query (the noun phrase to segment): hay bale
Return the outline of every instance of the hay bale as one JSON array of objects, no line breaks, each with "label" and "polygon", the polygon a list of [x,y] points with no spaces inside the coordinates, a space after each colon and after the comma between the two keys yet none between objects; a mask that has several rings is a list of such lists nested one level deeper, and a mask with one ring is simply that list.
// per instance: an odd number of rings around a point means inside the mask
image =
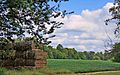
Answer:
[{"label": "hay bale", "polygon": [[13,44],[11,43],[1,43],[0,41],[0,50],[12,50],[13,48]]},{"label": "hay bale", "polygon": [[35,62],[35,66],[40,66],[44,64],[44,65],[48,63],[44,60],[36,60]]},{"label": "hay bale", "polygon": [[26,59],[34,59],[35,57],[35,53],[32,51],[26,51]]},{"label": "hay bale", "polygon": [[31,44],[32,49],[36,49],[36,45],[32,40],[32,46]]},{"label": "hay bale", "polygon": [[3,52],[5,51],[1,50],[0,51],[0,59],[3,59]]},{"label": "hay bale", "polygon": [[2,66],[3,60],[0,59],[0,66]]},{"label": "hay bale", "polygon": [[37,51],[26,51],[26,59],[46,59],[47,57],[47,52],[44,52],[39,50]]},{"label": "hay bale", "polygon": [[13,50],[3,50],[2,52],[1,50],[0,57],[2,59],[15,59],[15,52],[17,51]]},{"label": "hay bale", "polygon": [[39,59],[44,60],[47,58],[47,52],[35,51],[35,59]]},{"label": "hay bale", "polygon": [[47,56],[47,52],[41,51],[43,50],[35,49],[33,50],[36,55],[43,56]]},{"label": "hay bale", "polygon": [[43,55],[37,53],[36,55],[35,53],[35,59],[40,60],[38,59],[42,60],[44,60],[48,57],[47,56],[43,56]]},{"label": "hay bale", "polygon": [[16,58],[14,62],[15,62],[14,66],[25,66],[25,59],[21,58]]},{"label": "hay bale", "polygon": [[16,51],[15,56],[15,58],[21,58],[25,59],[26,57],[26,51]]},{"label": "hay bale", "polygon": [[38,69],[43,68],[45,65],[39,65],[41,66],[36,66],[33,68]]},{"label": "hay bale", "polygon": [[[7,51],[4,50],[0,50],[0,60],[1,58],[0,62],[0,66],[1,64],[2,66],[7,68],[24,67],[24,66],[32,68],[40,68],[46,65],[47,63],[46,59],[47,55],[47,52],[42,52],[44,51],[35,48],[35,44],[32,42],[20,42],[22,43],[17,43],[10,45],[9,49],[10,48],[13,47],[13,48],[10,52],[8,49],[8,51],[6,50]],[[1,48],[3,46],[2,44]],[[6,51],[8,52],[6,54]],[[11,56],[12,55],[14,56]]]},{"label": "hay bale", "polygon": [[14,66],[5,66],[6,69],[14,70]]},{"label": "hay bale", "polygon": [[35,66],[35,61],[37,60],[31,59],[26,59],[25,64],[27,66]]},{"label": "hay bale", "polygon": [[2,60],[2,65],[3,67],[10,66],[14,66],[14,60],[8,59],[4,60]]},{"label": "hay bale", "polygon": [[26,66],[42,66],[43,64],[46,65],[47,63],[47,61],[43,60],[37,60],[31,59],[27,59],[25,63]]},{"label": "hay bale", "polygon": [[21,51],[33,50],[32,49],[32,42],[22,42],[18,43],[15,43],[14,46],[14,50]]}]

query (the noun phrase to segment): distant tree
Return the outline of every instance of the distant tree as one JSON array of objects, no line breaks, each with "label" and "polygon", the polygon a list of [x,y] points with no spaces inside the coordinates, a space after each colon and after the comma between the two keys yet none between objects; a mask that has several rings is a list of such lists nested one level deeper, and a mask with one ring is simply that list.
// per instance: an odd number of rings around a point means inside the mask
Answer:
[{"label": "distant tree", "polygon": [[79,56],[79,59],[86,60],[87,59],[85,54],[83,53],[85,52],[78,52]]},{"label": "distant tree", "polygon": [[113,61],[118,62],[120,63],[120,52],[119,53],[115,53],[117,54],[115,55]]},{"label": "distant tree", "polygon": [[110,60],[112,57],[110,51],[111,50],[105,50],[104,55],[104,59],[102,60]]},{"label": "distant tree", "polygon": [[73,48],[67,48],[68,52],[68,59],[78,59],[79,58],[78,55],[77,51]]},{"label": "distant tree", "polygon": [[112,49],[110,51],[113,53],[111,54],[115,54],[119,52],[120,52],[120,43],[115,43],[112,47]]},{"label": "distant tree", "polygon": [[50,46],[44,45],[44,49],[43,50],[48,53],[48,58],[54,59],[52,58],[54,58],[51,50],[52,50],[52,46]]},{"label": "distant tree", "polygon": [[113,59],[113,61],[120,62],[120,43],[115,43],[110,51],[110,53]]},{"label": "distant tree", "polygon": [[65,53],[65,54],[68,59],[68,52],[69,52],[68,48],[63,48],[65,49],[61,52]]},{"label": "distant tree", "polygon": [[94,55],[98,57],[99,57],[100,60],[104,60],[104,54],[102,52],[98,52]]},{"label": "distant tree", "polygon": [[105,50],[104,55],[104,60],[112,60],[116,62],[120,62],[120,43],[115,43],[114,45],[113,43],[112,49],[108,50]]},{"label": "distant tree", "polygon": [[56,49],[60,50],[60,51],[64,49],[62,45],[60,44],[58,44],[56,48]]},{"label": "distant tree", "polygon": [[[89,60],[110,60],[114,58],[120,58],[119,57],[118,53],[117,56],[114,56],[113,53],[115,52],[112,52],[112,50],[116,52],[117,54],[118,52],[112,49],[110,50],[105,50],[104,54],[103,52],[98,52],[88,51],[90,52],[86,51],[82,52],[77,52],[77,50],[73,48],[65,48],[60,44],[58,44],[56,48],[54,48],[51,46],[45,45],[44,47],[44,51],[48,52],[48,58],[51,59],[74,59]],[[116,60],[118,61],[119,59]],[[119,45],[118,47],[120,47]],[[113,48],[115,48],[114,46]]]},{"label": "distant tree", "polygon": [[[73,12],[68,13],[65,11],[60,11],[59,6],[60,8],[60,3],[63,1],[69,1],[67,0],[0,0],[0,37],[3,37],[10,40],[10,41],[14,42],[13,37],[16,36],[19,38],[24,37],[26,33],[30,35],[35,39],[37,43],[43,43],[48,44],[52,41],[48,41],[49,38],[54,37],[56,36],[54,35],[48,37],[44,37],[44,35],[47,35],[53,33],[56,28],[60,28],[63,23],[58,21],[52,20],[50,19],[52,18],[56,18],[60,16],[63,17],[67,14],[69,14]],[[55,2],[56,5],[53,5],[49,3],[51,2]],[[50,26],[47,26],[48,25]]]},{"label": "distant tree", "polygon": [[95,55],[94,58],[94,60],[101,60],[100,57]]},{"label": "distant tree", "polygon": [[83,53],[85,54],[86,58],[86,60],[93,60],[93,56],[89,53],[91,52],[84,51]]}]

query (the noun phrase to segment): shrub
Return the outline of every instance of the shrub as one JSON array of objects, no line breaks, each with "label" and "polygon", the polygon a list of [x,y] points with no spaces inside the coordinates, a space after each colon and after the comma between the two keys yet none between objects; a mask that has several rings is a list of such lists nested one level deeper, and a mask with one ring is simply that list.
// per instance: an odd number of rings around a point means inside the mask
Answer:
[{"label": "shrub", "polygon": [[120,64],[120,52],[118,53],[114,56],[113,62],[114,61],[115,62],[119,62]]}]

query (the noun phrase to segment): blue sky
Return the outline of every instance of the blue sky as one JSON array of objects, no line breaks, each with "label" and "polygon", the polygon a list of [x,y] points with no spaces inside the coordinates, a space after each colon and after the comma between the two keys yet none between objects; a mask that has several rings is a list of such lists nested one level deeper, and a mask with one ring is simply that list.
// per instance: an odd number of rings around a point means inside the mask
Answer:
[{"label": "blue sky", "polygon": [[114,0],[70,0],[67,2],[62,2],[61,5],[61,9],[64,10],[65,9],[69,11],[75,11],[75,14],[80,14],[81,11],[86,9],[93,10],[101,8],[107,3],[110,2],[114,2]]},{"label": "blue sky", "polygon": [[94,52],[100,51],[104,51],[106,49],[105,46],[109,39],[107,35],[106,36],[106,32],[113,41],[117,39],[114,39],[114,35],[113,32],[115,28],[113,23],[109,23],[111,24],[108,26],[105,25],[104,21],[112,16],[110,15],[109,11],[109,8],[113,6],[113,0],[69,0],[68,2],[62,3],[61,4],[61,10],[63,10],[65,9],[69,11],[73,11],[76,13],[69,15],[67,15],[64,19],[60,17],[55,19],[56,21],[60,21],[64,23],[64,26],[63,24],[62,28],[56,30],[54,34],[56,35],[56,37],[51,39],[52,41],[51,45],[54,46],[61,44],[65,47],[74,48],[78,51],[96,51]]}]

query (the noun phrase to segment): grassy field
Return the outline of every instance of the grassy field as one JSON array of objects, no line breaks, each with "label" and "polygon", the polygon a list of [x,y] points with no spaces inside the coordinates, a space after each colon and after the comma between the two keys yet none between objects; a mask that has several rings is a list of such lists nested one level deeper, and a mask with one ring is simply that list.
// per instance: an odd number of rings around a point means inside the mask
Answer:
[{"label": "grassy field", "polygon": [[59,60],[51,59],[49,60],[48,61],[48,65],[47,66],[51,69],[58,71],[62,71],[73,72],[77,73],[82,72],[90,72],[105,71],[116,70],[120,70],[120,63],[116,63],[109,61],[104,61],[90,60],[68,60],[70,59],[66,60],[62,59],[64,60],[60,59],[62,60],[57,59]]},{"label": "grassy field", "polygon": [[[75,75],[73,74],[77,75],[77,74],[79,75],[79,73],[88,72],[92,72],[107,71],[120,70],[120,63],[116,63],[109,61],[105,61],[89,60],[80,60],[64,59],[48,59],[48,61],[47,59],[48,63],[46,67],[42,69],[38,70],[25,70],[25,69],[18,71],[12,70],[8,70],[10,71],[3,69],[5,70],[0,70],[0,75],[51,75],[60,74],[58,75],[66,74],[68,75],[72,73],[72,75]],[[94,75],[120,75],[120,72],[108,73],[103,73],[105,72],[101,73],[93,74]],[[82,75],[81,73],[80,75]]]}]

